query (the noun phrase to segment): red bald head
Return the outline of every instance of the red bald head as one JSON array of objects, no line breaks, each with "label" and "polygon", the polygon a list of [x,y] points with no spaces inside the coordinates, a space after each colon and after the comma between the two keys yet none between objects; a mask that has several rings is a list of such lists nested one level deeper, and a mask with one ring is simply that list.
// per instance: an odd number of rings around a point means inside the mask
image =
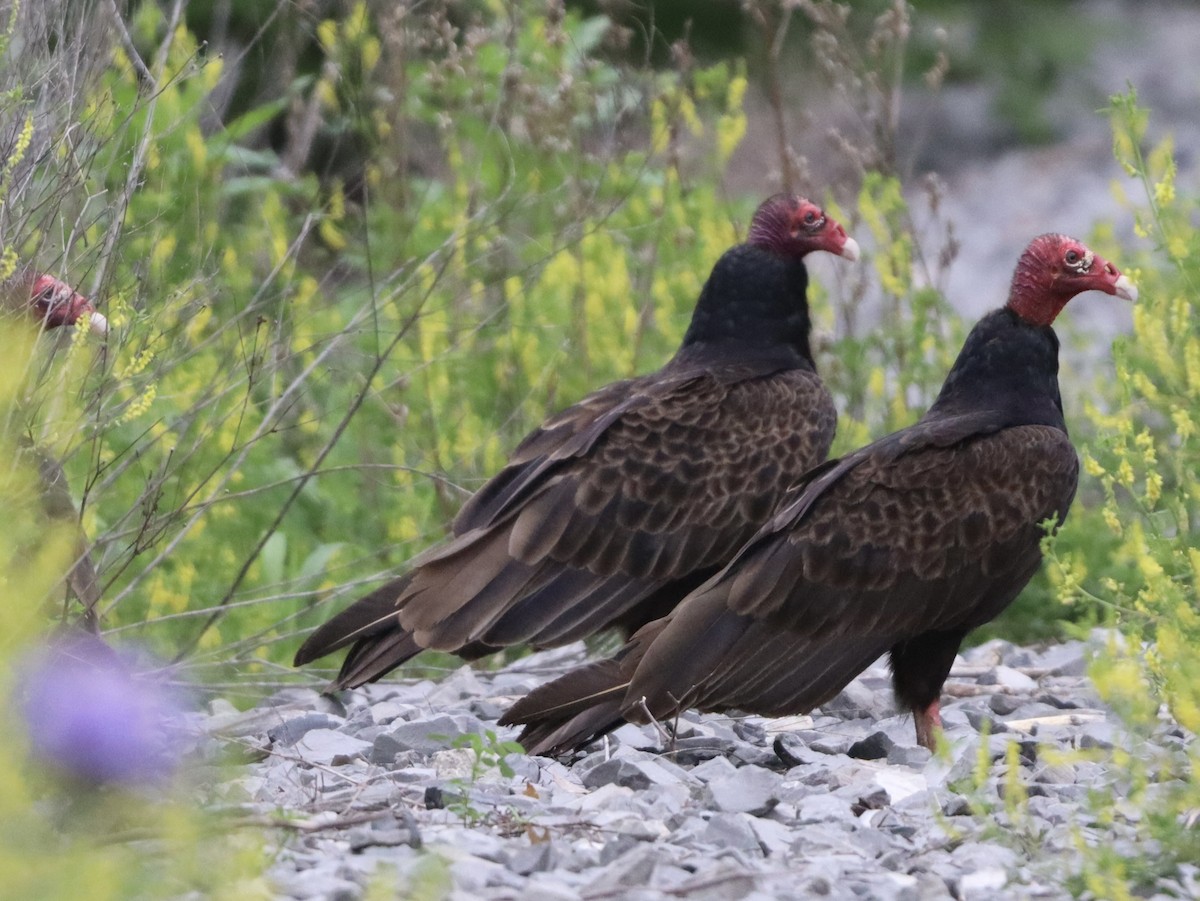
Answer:
[{"label": "red bald head", "polygon": [[82,317],[86,317],[90,331],[101,336],[107,335],[108,325],[106,318],[96,310],[89,300],[58,279],[46,274],[39,274],[33,279],[30,298],[31,308],[37,320],[49,329],[73,325]]},{"label": "red bald head", "polygon": [[1091,290],[1097,290],[1132,301],[1137,297],[1136,286],[1111,263],[1097,255],[1078,240],[1061,234],[1045,234],[1033,239],[1022,255],[1014,273],[1007,307],[1030,324],[1050,326],[1069,300],[1078,294]]},{"label": "red bald head", "polygon": [[748,243],[771,251],[783,257],[801,258],[814,251],[826,251],[853,261],[859,257],[859,247],[840,224],[828,217],[819,206],[798,195],[778,194],[763,202],[755,213],[750,226]]}]

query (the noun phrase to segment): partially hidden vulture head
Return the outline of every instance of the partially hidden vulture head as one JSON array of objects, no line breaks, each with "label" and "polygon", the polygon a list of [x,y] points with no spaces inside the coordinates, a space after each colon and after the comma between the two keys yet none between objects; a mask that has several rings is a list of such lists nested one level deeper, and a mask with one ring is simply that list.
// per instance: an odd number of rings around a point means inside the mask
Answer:
[{"label": "partially hidden vulture head", "polygon": [[763,202],[756,211],[751,222],[747,243],[766,249],[782,257],[801,258],[814,251],[824,251],[855,261],[859,256],[859,247],[856,241],[848,236],[843,226],[825,214],[821,207],[806,198],[791,194],[777,194]]},{"label": "partially hidden vulture head", "polygon": [[5,300],[6,304],[15,309],[27,308],[35,319],[48,330],[65,326],[72,326],[85,316],[90,333],[103,337],[108,334],[109,328],[107,318],[97,311],[90,300],[62,281],[50,275],[31,271],[17,279]]},{"label": "partially hidden vulture head", "polygon": [[1133,283],[1114,266],[1076,239],[1060,234],[1044,234],[1032,240],[1020,258],[1014,273],[1007,306],[1030,324],[1050,326],[1067,302],[1077,294],[1091,290],[1097,290],[1131,301],[1137,299],[1137,290]]}]

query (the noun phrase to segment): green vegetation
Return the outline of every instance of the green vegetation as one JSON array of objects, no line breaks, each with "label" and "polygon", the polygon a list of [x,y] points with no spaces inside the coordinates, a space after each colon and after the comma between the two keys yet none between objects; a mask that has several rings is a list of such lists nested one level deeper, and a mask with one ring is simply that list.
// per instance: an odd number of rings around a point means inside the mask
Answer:
[{"label": "green vegetation", "polygon": [[[1200,748],[1168,754],[1153,751],[1145,740],[1161,727],[1160,706],[1189,733],[1200,733],[1200,444],[1196,418],[1200,410],[1200,325],[1195,312],[1200,289],[1200,238],[1193,224],[1200,209],[1200,195],[1178,193],[1173,142],[1167,137],[1151,149],[1144,144],[1150,114],[1132,91],[1111,100],[1115,156],[1137,186],[1141,200],[1126,200],[1138,234],[1151,248],[1140,252],[1120,251],[1142,292],[1134,314],[1134,332],[1114,343],[1116,379],[1087,411],[1096,432],[1083,451],[1084,472],[1102,486],[1104,501],[1084,508],[1054,548],[1052,572],[1060,600],[1119,627],[1125,635],[1094,661],[1091,674],[1103,699],[1121,714],[1130,732],[1130,744],[1113,752],[1129,775],[1122,790],[1143,817],[1140,821],[1146,839],[1160,849],[1152,858],[1132,858],[1105,847],[1090,847],[1083,885],[1098,897],[1129,898],[1179,864],[1200,860]],[[1114,817],[1110,797],[1097,809]],[[1162,782],[1182,776],[1170,791]]]},{"label": "green vegetation", "polygon": [[[466,733],[449,742],[451,748],[470,752],[470,769],[468,773],[448,780],[455,790],[444,806],[467,823],[478,824],[487,822],[494,818],[496,811],[490,810],[482,811],[475,807],[469,794],[470,789],[482,778],[492,773],[496,773],[505,778],[511,778],[516,773],[506,759],[507,755],[524,755],[524,748],[517,742],[500,740],[492,729],[481,733]],[[504,816],[511,818],[511,811],[505,811]]]},{"label": "green vegetation", "polygon": [[[317,59],[272,94],[243,89],[226,108],[226,72],[241,61],[207,49],[177,14],[144,2],[129,20],[129,38],[60,17],[35,18],[24,3],[0,27],[0,277],[31,260],[93,294],[115,328],[102,350],[80,333],[36,338],[5,322],[6,353],[0,361],[0,447],[14,463],[0,474],[8,528],[0,543],[6,592],[3,657],[10,662],[59,608],[73,538],[41,517],[24,440],[62,459],[102,575],[104,624],[115,641],[136,640],[179,666],[178,674],[248,702],[286,678],[299,634],[442,535],[460,502],[542,416],[605,382],[655,368],[675,349],[712,261],[737,239],[758,197],[726,197],[719,179],[746,132],[747,66],[735,60],[701,66],[684,52],[660,69],[623,62],[623,33],[608,20],[551,3],[480,0],[391,15],[357,2],[304,35]],[[1200,362],[1198,213],[1200,198],[1175,186],[1171,144],[1145,149],[1146,114],[1131,95],[1113,101],[1116,156],[1146,195],[1131,205],[1141,242],[1118,247],[1111,226],[1099,227],[1095,247],[1131,274],[1142,290],[1132,335],[1113,347],[1116,376],[1098,385],[1090,408],[1069,412],[1087,472],[1074,512],[1052,545],[1052,566],[993,632],[1024,640],[1111,623],[1130,637],[1095,666],[1096,684],[1139,736],[1154,728],[1160,703],[1188,730],[1200,732],[1200,488]],[[879,19],[857,55],[836,52],[855,36],[819,16],[808,26],[871,123],[865,176],[821,199],[876,248],[860,273],[814,289],[820,365],[843,413],[836,451],[913,421],[932,398],[966,330],[935,286],[954,256],[950,234],[916,230],[890,155],[888,103],[904,73],[853,81],[855,64],[878,74],[908,40],[906,12]],[[33,805],[15,726],[0,747],[0,812],[9,833],[0,872],[28,874],[13,890],[23,896],[148,897],[192,891],[251,898],[262,861],[255,842],[197,822],[172,806],[102,792],[83,801],[93,822],[136,820],[164,853],[147,855],[118,840],[97,849],[82,830],[59,834]],[[1153,789],[1157,763],[1126,749],[1133,800],[1155,810],[1144,825],[1165,851],[1161,865],[1200,858],[1191,812],[1200,808],[1196,759],[1187,760],[1188,789],[1166,799]],[[1144,875],[1133,862],[1096,850],[1082,879],[1097,896],[1118,897]],[[510,751],[490,735],[471,745],[479,775]],[[868,282],[886,327],[868,328]]]}]

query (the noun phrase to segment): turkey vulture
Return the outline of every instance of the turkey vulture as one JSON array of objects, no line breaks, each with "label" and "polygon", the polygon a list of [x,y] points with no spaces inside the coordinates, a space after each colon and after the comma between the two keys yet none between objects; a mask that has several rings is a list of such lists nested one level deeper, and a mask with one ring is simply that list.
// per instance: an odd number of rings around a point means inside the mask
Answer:
[{"label": "turkey vulture", "polygon": [[526,724],[519,741],[532,753],[560,753],[584,745],[627,719],[664,718],[689,705],[705,711],[737,710],[769,716],[802,714],[827,701],[884,652],[889,652],[896,702],[914,713],[918,743],[933,748],[939,717],[939,693],[965,634],[1000,614],[1026,584],[1040,565],[1044,522],[1063,521],[1076,490],[1079,461],[1066,433],[1057,378],[1059,342],[1050,324],[1075,294],[1095,289],[1133,301],[1137,290],[1117,269],[1072,238],[1051,234],[1034,238],[1017,264],[1007,305],[984,316],[969,335],[935,402],[919,422],[810,472],[764,528],[721,571],[679,603],[671,614],[644,627],[611,659],[585,665],[530,693],[507,712],[500,724]]},{"label": "turkey vulture", "polygon": [[[9,310],[12,314],[26,317],[48,330],[74,325],[86,315],[90,333],[103,337],[109,333],[107,317],[97,311],[91,301],[57,278],[25,266],[0,285],[0,308]],[[100,596],[97,572],[90,553],[88,540],[79,524],[79,514],[70,492],[62,466],[50,453],[33,445],[26,436],[21,436],[19,445],[23,453],[28,453],[39,470],[41,507],[49,519],[71,523],[77,528],[76,557],[67,578],[68,585],[84,607],[84,624],[91,631],[98,631],[95,608]]]},{"label": "turkey vulture", "polygon": [[678,353],[659,372],[608,385],[547,420],[518,446],[507,465],[467,502],[455,520],[451,540],[419,557],[414,570],[359,600],[310,635],[294,658],[298,666],[353,643],[333,687],[346,688],[374,681],[427,647],[452,652],[470,660],[514,644],[557,646],[614,626],[631,632],[662,615],[721,566],[766,522],[788,485],[826,456],[835,431],[836,410],[815,369],[809,345],[806,254],[820,249],[855,260],[859,249],[841,226],[810,201],[788,194],[765,200],[753,217],[747,242],[724,253],[709,275]]},{"label": "turkey vulture", "polygon": [[63,282],[47,274],[41,273],[26,267],[0,285],[0,305],[14,312],[31,315],[47,329],[73,325],[81,318],[87,315],[89,331],[100,336],[108,335],[108,320],[94,308],[92,302]]}]

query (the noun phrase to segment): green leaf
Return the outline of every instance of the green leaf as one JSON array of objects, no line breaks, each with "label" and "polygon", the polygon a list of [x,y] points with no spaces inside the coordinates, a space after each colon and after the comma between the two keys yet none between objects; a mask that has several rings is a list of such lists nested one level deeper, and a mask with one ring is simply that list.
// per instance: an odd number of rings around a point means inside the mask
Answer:
[{"label": "green leaf", "polygon": [[320,545],[307,556],[300,568],[299,579],[304,580],[312,579],[320,576],[333,556],[344,546],[344,542],[333,542]]},{"label": "green leaf", "polygon": [[264,579],[269,584],[283,582],[285,577],[287,548],[287,536],[282,532],[275,532],[267,540],[262,549],[260,556]]},{"label": "green leaf", "polygon": [[233,143],[240,140],[257,129],[264,126],[287,108],[291,100],[290,96],[286,95],[276,100],[248,111],[227,124],[219,136]]}]

